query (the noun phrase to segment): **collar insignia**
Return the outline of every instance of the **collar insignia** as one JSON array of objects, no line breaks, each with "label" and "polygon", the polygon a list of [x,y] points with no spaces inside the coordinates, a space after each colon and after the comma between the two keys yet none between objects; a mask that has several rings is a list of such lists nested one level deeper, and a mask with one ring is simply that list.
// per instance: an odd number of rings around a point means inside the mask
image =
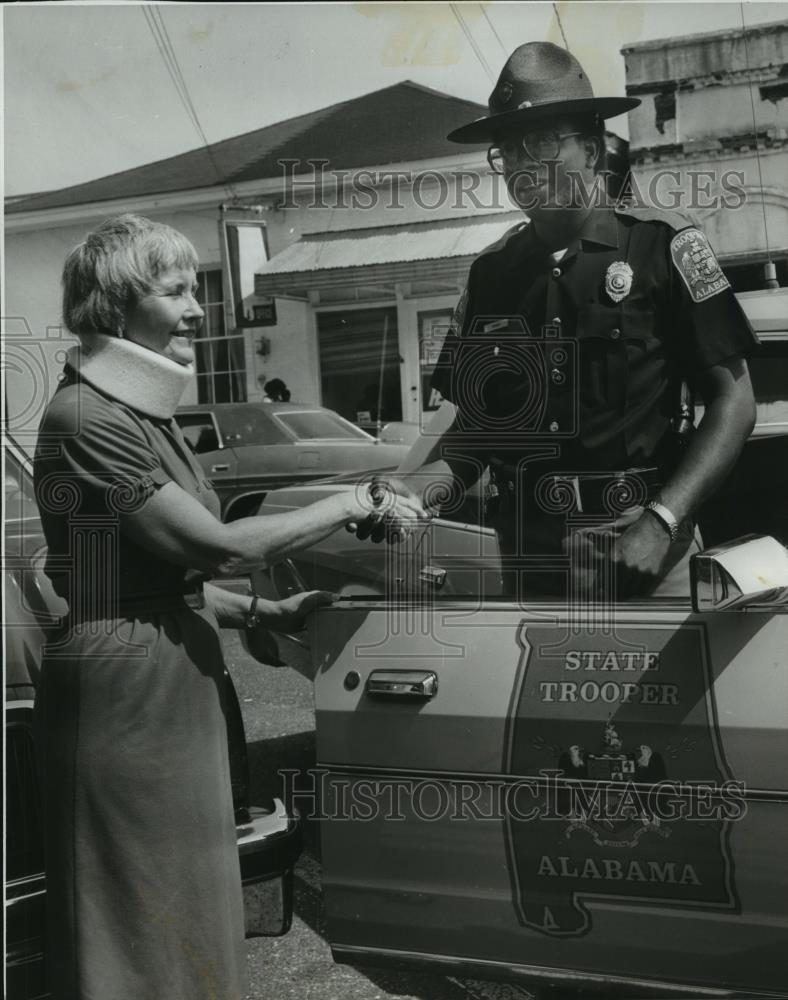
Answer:
[{"label": "collar insignia", "polygon": [[513,92],[512,83],[505,81],[500,83],[497,89],[496,95],[499,102],[504,105],[510,101]]}]

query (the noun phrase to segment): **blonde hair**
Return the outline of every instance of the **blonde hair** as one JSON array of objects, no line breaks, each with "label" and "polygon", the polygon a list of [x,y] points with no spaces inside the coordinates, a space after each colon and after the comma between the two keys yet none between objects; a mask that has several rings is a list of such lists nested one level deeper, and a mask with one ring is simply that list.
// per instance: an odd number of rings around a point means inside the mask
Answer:
[{"label": "blonde hair", "polygon": [[152,291],[160,274],[172,268],[197,269],[198,263],[197,254],[189,240],[172,227],[132,214],[124,214],[106,220],[68,255],[62,274],[63,296],[63,321],[67,328],[76,335],[101,333],[122,336],[128,311],[144,296]]}]

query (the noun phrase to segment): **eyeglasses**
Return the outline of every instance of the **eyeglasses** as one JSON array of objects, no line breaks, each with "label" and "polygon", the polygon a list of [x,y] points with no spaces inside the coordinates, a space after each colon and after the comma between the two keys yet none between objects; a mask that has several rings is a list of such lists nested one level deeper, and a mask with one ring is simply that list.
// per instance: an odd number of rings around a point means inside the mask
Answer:
[{"label": "eyeglasses", "polygon": [[562,142],[567,138],[585,134],[581,132],[558,133],[550,130],[537,130],[525,134],[521,139],[504,142],[488,148],[487,159],[493,173],[503,174],[504,168],[512,169],[516,166],[523,150],[532,161],[540,162],[557,159]]}]

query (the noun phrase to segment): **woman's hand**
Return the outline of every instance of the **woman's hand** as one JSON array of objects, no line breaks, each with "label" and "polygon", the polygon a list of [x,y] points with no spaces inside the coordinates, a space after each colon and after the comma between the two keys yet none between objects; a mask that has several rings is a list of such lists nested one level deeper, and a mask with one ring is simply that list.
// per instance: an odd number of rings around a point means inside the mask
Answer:
[{"label": "woman's hand", "polygon": [[[273,601],[258,597],[255,606],[256,615],[259,620],[259,628],[284,632],[293,632],[303,627],[305,617],[316,607],[333,603],[337,595],[324,591],[314,590],[299,593],[280,601]],[[206,600],[212,608],[221,627],[245,630],[247,616],[251,609],[253,594],[241,594],[207,582],[204,587]]]},{"label": "woman's hand", "polygon": [[[283,666],[287,665],[280,657],[279,647],[274,633],[293,633],[303,629],[306,616],[317,607],[330,604],[335,600],[336,595],[324,591],[314,590],[296,594],[280,601],[271,601],[258,597],[254,601],[257,624],[253,627],[247,627],[245,618],[239,631],[242,643],[247,652],[259,662],[271,666]],[[250,607],[250,598],[247,594],[245,599],[247,612]]]},{"label": "woman's hand", "polygon": [[258,606],[262,625],[274,631],[288,633],[299,631],[304,627],[306,616],[316,608],[334,603],[337,599],[338,595],[323,590],[313,590],[295,594],[282,600],[273,602],[260,600]]},{"label": "woman's hand", "polygon": [[347,523],[347,529],[355,534],[362,540],[368,537],[374,542],[386,541],[396,543],[407,537],[421,525],[429,521],[431,516],[415,493],[401,479],[391,476],[375,476],[368,482],[361,485],[356,497],[359,508],[367,515]]}]

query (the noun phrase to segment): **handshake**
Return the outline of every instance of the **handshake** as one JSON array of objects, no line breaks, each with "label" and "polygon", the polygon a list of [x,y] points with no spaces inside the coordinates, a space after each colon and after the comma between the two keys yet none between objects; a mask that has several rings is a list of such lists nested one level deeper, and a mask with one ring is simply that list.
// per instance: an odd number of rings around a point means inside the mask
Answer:
[{"label": "handshake", "polygon": [[425,508],[417,496],[403,481],[391,476],[375,476],[370,480],[358,485],[355,499],[358,512],[346,525],[346,529],[362,540],[369,538],[376,543],[383,541],[396,544],[430,521],[433,514]]}]

